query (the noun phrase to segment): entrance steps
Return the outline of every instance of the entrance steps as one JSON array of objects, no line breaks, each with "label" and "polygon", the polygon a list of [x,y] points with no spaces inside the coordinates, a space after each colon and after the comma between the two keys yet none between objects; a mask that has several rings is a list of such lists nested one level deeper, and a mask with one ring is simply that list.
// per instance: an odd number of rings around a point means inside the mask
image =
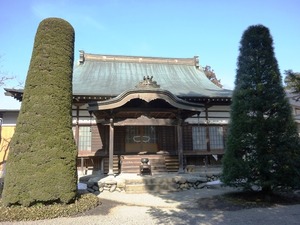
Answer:
[{"label": "entrance steps", "polygon": [[[179,168],[179,163],[178,156],[176,155],[164,155],[154,154],[152,155],[114,155],[113,158],[113,170],[114,174],[124,173],[139,174],[140,174],[140,170],[141,160],[143,158],[148,158],[151,166],[152,174],[171,172],[178,172]],[[109,165],[109,159],[104,157],[103,162],[103,170],[106,175],[108,173]]]},{"label": "entrance steps", "polygon": [[[113,170],[114,174],[118,174],[120,173],[119,168],[119,162],[120,160],[118,155],[114,155],[113,158]],[[105,174],[107,174],[109,170],[109,160],[108,158],[104,158],[103,161],[103,167],[104,167],[103,169]]]},{"label": "entrance steps", "polygon": [[177,155],[174,156],[170,155],[165,155],[164,158],[165,158],[165,162],[166,168],[168,172],[178,172],[179,168],[179,160]]},{"label": "entrance steps", "polygon": [[139,169],[141,164],[141,156],[137,155],[122,155],[121,158],[121,173],[131,173],[138,174],[140,173]]},{"label": "entrance steps", "polygon": [[130,173],[139,174],[140,172],[141,159],[143,158],[147,158],[149,159],[149,163],[151,166],[151,170],[153,174],[160,173],[173,172],[177,172],[179,168],[178,156],[162,155],[122,155],[121,158],[121,173]]}]

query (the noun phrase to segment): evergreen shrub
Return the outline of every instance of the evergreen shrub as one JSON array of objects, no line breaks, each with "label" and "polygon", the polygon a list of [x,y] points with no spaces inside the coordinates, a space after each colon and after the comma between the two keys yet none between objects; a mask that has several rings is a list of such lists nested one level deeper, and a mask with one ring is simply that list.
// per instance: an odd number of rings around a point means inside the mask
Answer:
[{"label": "evergreen shrub", "polygon": [[290,104],[283,87],[281,77],[273,47],[273,40],[268,28],[261,25],[250,26],[244,33],[240,43],[240,53],[238,58],[236,80],[232,100],[230,122],[225,154],[223,158],[223,173],[222,180],[225,184],[242,186],[246,189],[251,189],[255,187],[261,188],[262,191],[270,193],[275,189],[289,189],[299,187],[300,181],[300,141]]},{"label": "evergreen shrub", "polygon": [[26,80],[22,103],[16,126],[15,133],[11,141],[6,170],[6,174],[3,193],[3,201],[4,205],[20,205],[29,206],[41,203],[67,203],[71,202],[75,199],[77,188],[77,177],[76,162],[77,152],[72,130],[72,78],[74,54],[74,29],[67,21],[57,18],[49,18],[42,21],[39,25],[35,38],[33,50],[28,73]]},{"label": "evergreen shrub", "polygon": [[51,219],[59,217],[67,217],[74,216],[92,209],[100,205],[100,199],[93,194],[85,194],[78,196],[74,203],[70,204],[53,204],[49,205],[37,204],[33,206],[29,207],[19,206],[6,207],[0,202],[0,222],[11,221],[31,221],[40,220]]}]

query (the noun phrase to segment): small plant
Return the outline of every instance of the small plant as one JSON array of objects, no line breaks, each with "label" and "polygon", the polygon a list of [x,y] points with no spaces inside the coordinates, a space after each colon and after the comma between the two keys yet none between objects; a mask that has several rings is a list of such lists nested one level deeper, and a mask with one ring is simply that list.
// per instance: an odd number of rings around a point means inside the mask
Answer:
[{"label": "small plant", "polygon": [[0,199],[0,222],[9,221],[31,221],[38,220],[51,219],[59,217],[67,217],[76,215],[87,211],[96,207],[101,203],[98,197],[89,193],[87,194],[78,195],[74,203],[68,204],[54,204],[48,205],[40,204],[36,204],[30,207],[18,206],[5,207]]}]

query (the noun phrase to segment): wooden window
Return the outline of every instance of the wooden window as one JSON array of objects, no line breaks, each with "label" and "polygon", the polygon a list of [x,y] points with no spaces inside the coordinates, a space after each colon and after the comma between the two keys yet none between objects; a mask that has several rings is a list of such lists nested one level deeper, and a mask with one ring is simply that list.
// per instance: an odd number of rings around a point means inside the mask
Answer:
[{"label": "wooden window", "polygon": [[192,129],[192,134],[193,146],[193,150],[205,150],[207,149],[206,138],[206,127],[200,126],[193,126]]},{"label": "wooden window", "polygon": [[[91,151],[91,128],[88,126],[79,126],[79,140],[77,142],[77,146],[79,151]],[[73,129],[74,131],[74,128]]]},{"label": "wooden window", "polygon": [[100,134],[98,126],[95,124],[96,125],[91,125],[91,150],[94,151],[99,151],[97,150],[103,149],[103,144]]},{"label": "wooden window", "polygon": [[211,149],[223,149],[224,147],[224,140],[223,133],[224,135],[223,128],[224,127],[218,126],[211,126],[213,127],[209,127],[210,146]]},{"label": "wooden window", "polygon": [[[225,135],[225,131],[223,126],[209,126],[209,137],[210,149],[224,149],[225,138],[224,133]],[[193,150],[207,150],[207,136],[206,132],[207,128],[206,126],[193,126],[192,129]]]}]

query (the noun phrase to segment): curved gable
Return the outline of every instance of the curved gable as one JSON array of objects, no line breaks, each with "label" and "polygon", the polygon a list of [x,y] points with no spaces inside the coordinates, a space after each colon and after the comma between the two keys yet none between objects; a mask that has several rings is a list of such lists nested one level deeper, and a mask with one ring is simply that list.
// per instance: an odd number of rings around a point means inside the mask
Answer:
[{"label": "curved gable", "polygon": [[116,97],[105,101],[91,102],[89,105],[88,109],[90,112],[100,110],[106,110],[115,109],[124,106],[125,104],[133,99],[139,99],[143,100],[148,103],[154,100],[158,99],[162,99],[175,108],[179,109],[199,112],[203,111],[203,105],[189,102],[183,100],[178,98],[170,92],[165,90],[159,89],[134,89],[132,90],[128,90]]}]

